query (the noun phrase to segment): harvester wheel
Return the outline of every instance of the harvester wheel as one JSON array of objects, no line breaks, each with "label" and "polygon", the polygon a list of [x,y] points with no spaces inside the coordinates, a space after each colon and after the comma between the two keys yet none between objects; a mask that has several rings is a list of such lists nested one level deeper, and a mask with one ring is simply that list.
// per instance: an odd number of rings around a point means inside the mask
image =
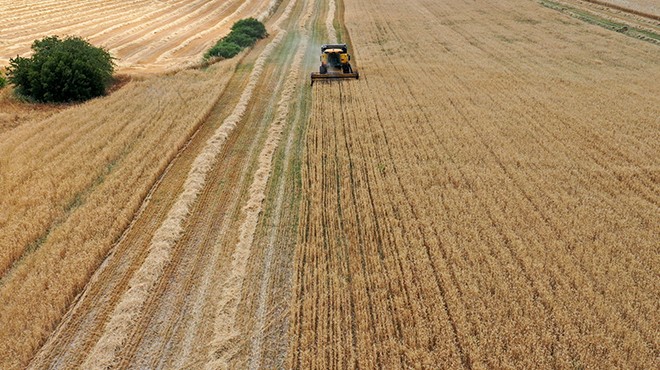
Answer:
[{"label": "harvester wheel", "polygon": [[323,65],[321,65],[319,69],[320,74],[326,74],[327,72],[327,67]]}]

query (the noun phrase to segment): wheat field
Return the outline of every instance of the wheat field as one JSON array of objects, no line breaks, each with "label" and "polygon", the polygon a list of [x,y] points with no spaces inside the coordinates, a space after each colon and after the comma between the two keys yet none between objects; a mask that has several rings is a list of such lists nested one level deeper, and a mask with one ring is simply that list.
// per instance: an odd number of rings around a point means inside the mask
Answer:
[{"label": "wheat field", "polygon": [[[129,78],[112,94],[83,104],[51,107],[16,104],[5,89],[0,96],[0,368],[437,368],[448,369],[551,368],[658,368],[659,337],[660,143],[660,71],[658,45],[595,25],[532,0],[471,1],[398,0],[124,1],[1,1],[0,61],[28,50],[31,38],[55,32],[77,33],[110,49]],[[269,36],[236,57],[199,70],[182,68],[200,58],[207,45],[228,31],[233,20],[249,16],[264,20]],[[309,72],[317,71],[321,43],[347,42],[359,80],[310,83]],[[562,4],[654,30],[659,26],[642,16],[578,0],[561,0]]]},{"label": "wheat field", "polygon": [[[154,78],[133,82],[109,98],[96,100],[77,109],[69,110],[45,120],[26,123],[4,134],[0,146],[2,175],[0,179],[2,218],[0,222],[0,243],[3,247],[0,257],[0,293],[2,303],[0,339],[3,354],[13,338],[22,337],[22,346],[34,349],[43,334],[63,313],[131,221],[153,184],[208,113],[227,81],[234,63],[230,62],[209,72],[183,72],[168,78]],[[30,322],[30,329],[26,331],[24,322]]]},{"label": "wheat field", "polygon": [[254,0],[215,0],[211,1],[191,0],[158,1],[148,0],[116,1],[99,0],[87,1],[29,1],[1,0],[0,7],[4,10],[0,14],[0,22],[3,26],[0,30],[0,66],[8,64],[9,59],[30,52],[30,46],[34,40],[55,34],[60,36],[71,35],[86,38],[93,44],[108,49],[113,56],[122,72],[136,74],[176,70],[198,63],[201,55],[229,30],[234,21],[249,16],[264,18],[276,1]]},{"label": "wheat field", "polygon": [[[269,166],[289,114],[287,98],[305,82],[293,77],[287,85],[279,74],[300,76],[303,46],[294,45],[284,29],[303,21],[300,14],[310,14],[313,2],[262,2],[251,11],[268,10],[253,16],[268,18],[267,27],[273,35],[242,55],[201,70],[185,70],[174,73],[133,78],[126,86],[106,97],[66,109],[48,118],[25,122],[2,133],[0,146],[2,173],[1,181],[3,214],[0,224],[1,263],[0,351],[2,368],[44,367],[48,366],[83,367],[124,366],[131,358],[135,367],[160,360],[161,356],[145,357],[140,353],[153,351],[152,335],[162,336],[142,327],[154,315],[161,315],[173,307],[153,301],[153,294],[172,273],[188,275],[184,287],[199,289],[196,305],[208,299],[195,275],[205,269],[207,289],[221,289],[214,276],[216,268],[197,255],[198,269],[181,262],[182,244],[189,248],[188,254],[208,252],[196,244],[201,235],[215,249],[234,247],[231,239],[221,246],[209,229],[218,221],[199,211],[198,197],[211,207],[233,205],[232,214],[244,208],[242,195],[253,193],[251,203],[257,208],[271,171]],[[100,286],[100,297],[85,307],[85,326],[67,325],[82,295],[92,297],[96,282]],[[218,191],[208,189],[226,182],[224,168],[233,171],[231,181],[254,183],[248,187],[237,187],[238,192],[225,192],[226,204],[215,197]],[[241,238],[249,239],[257,219],[254,214],[248,219],[230,217],[222,229],[242,228]],[[187,332],[179,348],[189,348],[198,328],[213,328],[213,319],[192,318],[199,323],[181,329]],[[248,156],[230,156],[237,163],[215,165],[219,158],[227,158],[227,151],[243,150],[245,140],[252,140]],[[48,337],[58,340],[54,333],[63,333],[69,342],[49,352]],[[277,64],[294,46],[301,50],[292,64]],[[212,363],[218,359],[206,359],[207,346],[195,346],[199,351],[188,354]],[[201,340],[215,339],[223,346],[221,325]],[[171,352],[170,361],[184,367],[189,358]],[[165,294],[175,296],[188,291],[169,286]],[[120,352],[116,341],[138,340]],[[192,301],[192,295],[185,294],[176,304],[184,305]],[[180,320],[175,312],[173,317],[162,325],[171,326]],[[215,316],[215,301],[204,306]],[[138,327],[145,330],[138,339],[133,333]],[[254,105],[263,99],[270,101],[269,105]],[[243,132],[245,139],[238,139],[234,131]],[[217,315],[223,315],[223,307],[217,307]],[[224,207],[213,212],[228,212]]]},{"label": "wheat field", "polygon": [[514,0],[493,2],[346,1],[345,24],[362,74],[361,80],[314,86],[303,173],[303,200],[298,245],[294,324],[291,329],[290,366],[297,368],[359,367],[364,368],[653,368],[658,359],[658,295],[659,186],[660,72],[657,47],[577,21],[532,2]]}]

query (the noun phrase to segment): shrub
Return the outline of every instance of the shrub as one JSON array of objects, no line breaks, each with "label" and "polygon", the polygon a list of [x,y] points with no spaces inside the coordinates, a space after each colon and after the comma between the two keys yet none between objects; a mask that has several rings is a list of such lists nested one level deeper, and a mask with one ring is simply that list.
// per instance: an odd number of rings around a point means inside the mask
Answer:
[{"label": "shrub", "polygon": [[112,74],[114,70],[113,59],[106,50],[96,47],[79,37],[67,37],[61,40],[57,35],[34,41],[32,48],[34,52],[33,57],[27,58],[18,56],[11,60],[8,69],[8,80],[16,86],[16,93],[40,102],[62,102],[83,101],[95,97],[103,95],[112,81]]},{"label": "shrub", "polygon": [[247,35],[255,39],[261,39],[267,36],[266,28],[263,23],[254,18],[247,18],[238,21],[232,26],[231,33],[238,33]]},{"label": "shrub", "polygon": [[233,33],[233,32],[222,39],[223,42],[228,43],[232,43],[239,46],[241,49],[247,47],[252,46],[256,42],[256,38],[254,38],[246,34],[240,33]]},{"label": "shrub", "polygon": [[239,53],[242,49],[253,45],[257,40],[267,36],[266,28],[261,22],[253,18],[246,18],[238,21],[233,25],[229,34],[220,40],[210,49],[205,54],[203,58],[208,59],[212,57],[219,57],[225,59],[231,58]]},{"label": "shrub", "polygon": [[239,53],[242,49],[242,47],[234,43],[222,40],[219,42],[206,53],[206,58],[213,57],[220,57],[226,59],[232,58]]}]

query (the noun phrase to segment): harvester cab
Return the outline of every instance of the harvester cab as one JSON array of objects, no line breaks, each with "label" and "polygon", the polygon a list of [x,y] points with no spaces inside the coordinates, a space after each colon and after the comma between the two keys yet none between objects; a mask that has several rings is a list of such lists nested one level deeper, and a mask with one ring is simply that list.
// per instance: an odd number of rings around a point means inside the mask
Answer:
[{"label": "harvester cab", "polygon": [[320,58],[321,64],[319,68],[319,72],[315,72],[311,74],[311,84],[313,85],[314,81],[319,80],[357,79],[359,79],[359,73],[353,69],[350,63],[351,58],[346,44],[325,44],[321,46],[321,54]]}]

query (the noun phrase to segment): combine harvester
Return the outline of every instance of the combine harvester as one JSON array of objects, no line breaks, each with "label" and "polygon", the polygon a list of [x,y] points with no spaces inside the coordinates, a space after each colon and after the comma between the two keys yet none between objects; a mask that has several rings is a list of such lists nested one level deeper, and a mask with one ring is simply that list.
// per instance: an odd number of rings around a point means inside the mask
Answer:
[{"label": "combine harvester", "polygon": [[311,73],[311,85],[318,80],[359,79],[359,73],[353,69],[350,63],[351,58],[347,51],[347,44],[325,44],[321,46],[321,54],[320,58],[321,64],[318,72]]}]

